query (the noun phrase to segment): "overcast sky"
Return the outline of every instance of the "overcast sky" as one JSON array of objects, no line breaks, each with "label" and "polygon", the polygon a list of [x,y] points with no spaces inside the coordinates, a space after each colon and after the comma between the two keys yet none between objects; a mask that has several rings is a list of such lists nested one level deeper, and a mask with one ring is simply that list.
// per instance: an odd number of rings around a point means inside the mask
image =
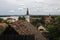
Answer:
[{"label": "overcast sky", "polygon": [[53,14],[58,15],[60,15],[60,0],[0,0],[0,15],[25,15],[26,13],[26,8],[30,9],[29,10],[29,13],[32,15],[49,15],[50,14],[55,15]]}]

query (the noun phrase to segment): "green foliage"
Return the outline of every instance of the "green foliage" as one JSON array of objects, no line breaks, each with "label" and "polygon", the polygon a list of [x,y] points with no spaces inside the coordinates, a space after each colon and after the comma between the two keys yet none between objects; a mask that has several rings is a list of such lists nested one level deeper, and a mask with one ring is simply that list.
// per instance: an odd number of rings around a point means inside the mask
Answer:
[{"label": "green foliage", "polygon": [[0,28],[0,32],[3,31],[3,28]]},{"label": "green foliage", "polygon": [[32,16],[32,18],[40,18],[42,19],[37,19],[34,21],[30,23],[33,24],[35,26],[36,26],[40,23],[43,25],[45,25],[44,20],[44,16]]},{"label": "green foliage", "polygon": [[37,20],[34,21],[30,23],[33,24],[35,26],[40,22]]},{"label": "green foliage", "polygon": [[56,18],[59,23],[60,23],[60,16],[57,16]]},{"label": "green foliage", "polygon": [[32,25],[37,26],[39,23],[44,24],[43,20],[36,19],[35,21],[31,22],[31,24],[34,24]]},{"label": "green foliage", "polygon": [[49,25],[48,26],[49,36],[50,40],[59,40],[60,36],[60,16],[57,16],[55,21],[55,25],[54,23]]},{"label": "green foliage", "polygon": [[59,40],[60,34],[60,27],[58,26],[56,26],[52,24],[48,25],[49,37],[50,38],[52,39],[50,40]]},{"label": "green foliage", "polygon": [[0,26],[0,33],[1,33],[6,29],[4,28],[8,27],[8,24],[4,23],[2,23],[4,24]]},{"label": "green foliage", "polygon": [[0,18],[0,22],[1,22],[5,19],[2,18]]},{"label": "green foliage", "polygon": [[7,26],[8,25],[12,23],[6,22]]},{"label": "green foliage", "polygon": [[48,31],[50,31],[54,30],[54,25],[48,25]]},{"label": "green foliage", "polygon": [[0,34],[6,29],[4,27],[0,27]]},{"label": "green foliage", "polygon": [[21,17],[19,16],[18,20],[25,20],[25,17]]}]

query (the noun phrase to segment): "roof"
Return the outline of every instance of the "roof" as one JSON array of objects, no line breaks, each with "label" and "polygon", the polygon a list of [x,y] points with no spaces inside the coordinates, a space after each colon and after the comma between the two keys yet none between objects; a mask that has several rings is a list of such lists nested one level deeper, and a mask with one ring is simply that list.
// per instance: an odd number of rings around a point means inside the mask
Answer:
[{"label": "roof", "polygon": [[0,23],[0,33],[2,33],[6,28],[7,27],[9,26],[5,23]]},{"label": "roof", "polygon": [[15,29],[18,34],[23,35],[33,35],[31,34],[35,35],[35,39],[38,40],[46,40],[46,38],[34,27],[31,23],[24,21],[20,22],[22,21],[18,22],[15,22],[11,24],[11,27]]}]

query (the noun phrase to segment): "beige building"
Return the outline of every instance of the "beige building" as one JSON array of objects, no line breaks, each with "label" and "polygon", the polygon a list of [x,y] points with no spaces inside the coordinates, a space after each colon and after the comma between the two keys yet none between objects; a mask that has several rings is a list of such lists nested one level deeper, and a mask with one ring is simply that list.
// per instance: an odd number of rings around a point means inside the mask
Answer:
[{"label": "beige building", "polygon": [[52,17],[48,16],[44,18],[45,23],[50,23],[51,22],[51,18]]},{"label": "beige building", "polygon": [[39,26],[38,29],[40,32],[46,32],[47,31],[46,28],[42,27],[44,26]]},{"label": "beige building", "polygon": [[10,22],[15,22],[16,20],[12,18],[7,18],[7,22],[12,23]]}]

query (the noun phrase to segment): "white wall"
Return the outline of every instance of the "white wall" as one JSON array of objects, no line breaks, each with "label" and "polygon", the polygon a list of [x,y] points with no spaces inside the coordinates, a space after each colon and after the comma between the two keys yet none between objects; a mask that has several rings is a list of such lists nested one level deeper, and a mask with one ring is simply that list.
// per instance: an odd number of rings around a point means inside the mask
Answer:
[{"label": "white wall", "polygon": [[17,20],[18,20],[18,17],[1,17],[0,18],[3,18],[5,20],[8,18],[13,18]]},{"label": "white wall", "polygon": [[25,18],[27,22],[30,22],[30,16],[28,15],[26,15]]}]

